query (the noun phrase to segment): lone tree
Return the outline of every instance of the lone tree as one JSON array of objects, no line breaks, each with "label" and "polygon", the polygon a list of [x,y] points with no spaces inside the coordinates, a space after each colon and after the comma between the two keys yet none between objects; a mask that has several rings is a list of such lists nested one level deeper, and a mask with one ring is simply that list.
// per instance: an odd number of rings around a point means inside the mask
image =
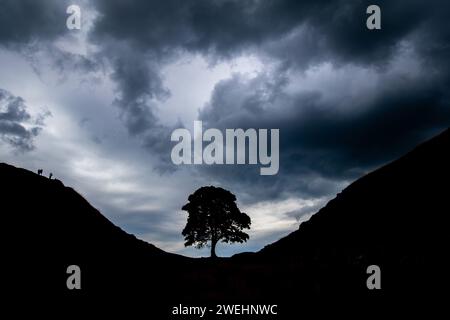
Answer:
[{"label": "lone tree", "polygon": [[207,187],[201,187],[188,197],[189,202],[181,208],[188,213],[187,223],[182,233],[185,238],[185,246],[194,246],[198,248],[202,248],[209,243],[211,247],[211,257],[216,257],[215,249],[218,242],[221,241],[227,243],[237,242],[241,243],[249,240],[249,235],[241,230],[245,229],[250,229],[251,220],[248,215],[240,211],[235,202],[237,198],[232,193],[220,187],[209,186]]}]

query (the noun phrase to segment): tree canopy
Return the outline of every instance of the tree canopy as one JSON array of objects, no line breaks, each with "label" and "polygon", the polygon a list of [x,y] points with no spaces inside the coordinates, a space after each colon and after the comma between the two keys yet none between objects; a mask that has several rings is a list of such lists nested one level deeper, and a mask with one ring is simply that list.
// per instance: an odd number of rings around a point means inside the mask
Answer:
[{"label": "tree canopy", "polygon": [[182,233],[185,238],[185,246],[194,246],[200,249],[206,245],[211,245],[211,257],[216,257],[215,249],[218,242],[232,243],[235,242],[243,243],[249,239],[249,235],[241,230],[250,228],[251,220],[247,214],[240,211],[236,204],[236,197],[231,192],[219,187],[209,186],[205,187],[201,187],[188,197],[188,203],[181,208],[188,213],[187,223]]}]

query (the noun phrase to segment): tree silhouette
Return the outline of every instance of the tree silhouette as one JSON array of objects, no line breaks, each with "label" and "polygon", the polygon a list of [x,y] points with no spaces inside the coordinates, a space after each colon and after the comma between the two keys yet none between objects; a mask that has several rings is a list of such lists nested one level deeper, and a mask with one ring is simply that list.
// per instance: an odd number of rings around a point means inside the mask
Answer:
[{"label": "tree silhouette", "polygon": [[220,187],[209,186],[207,187],[201,187],[188,197],[189,202],[181,208],[182,210],[187,211],[188,215],[187,223],[182,233],[185,238],[185,246],[193,246],[200,248],[210,243],[211,249],[211,257],[216,257],[215,249],[218,242],[221,241],[227,243],[239,242],[240,243],[247,241],[249,238],[248,234],[241,230],[250,228],[251,220],[248,215],[240,211],[235,202],[236,198],[234,194]]}]

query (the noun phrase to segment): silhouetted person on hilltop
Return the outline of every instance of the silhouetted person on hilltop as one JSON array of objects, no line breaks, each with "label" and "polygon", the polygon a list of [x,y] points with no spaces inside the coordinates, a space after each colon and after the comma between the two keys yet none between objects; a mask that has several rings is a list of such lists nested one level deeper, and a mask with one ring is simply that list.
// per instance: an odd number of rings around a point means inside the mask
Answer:
[{"label": "silhouetted person on hilltop", "polygon": [[43,171],[43,169],[38,169],[38,175],[42,175]]},{"label": "silhouetted person on hilltop", "polygon": [[193,245],[200,248],[210,243],[211,249],[211,257],[215,259],[216,255],[215,249],[218,242],[220,241],[228,243],[237,242],[241,243],[247,241],[249,237],[242,229],[250,229],[251,220],[248,215],[240,211],[235,202],[237,198],[230,192],[221,188],[212,186],[208,186],[199,189],[189,196],[189,202],[181,208],[189,213],[187,223],[182,233],[186,241],[184,246],[189,246]]},{"label": "silhouetted person on hilltop", "polygon": [[49,175],[49,179],[52,179],[53,173],[50,173]]}]

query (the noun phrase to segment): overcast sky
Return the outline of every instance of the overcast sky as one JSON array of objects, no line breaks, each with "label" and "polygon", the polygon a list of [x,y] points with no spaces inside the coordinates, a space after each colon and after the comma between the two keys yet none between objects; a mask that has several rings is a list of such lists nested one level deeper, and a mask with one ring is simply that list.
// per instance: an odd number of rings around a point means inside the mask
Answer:
[{"label": "overcast sky", "polygon": [[[344,187],[365,173],[397,157],[418,143],[440,132],[450,124],[449,76],[450,38],[450,2],[435,0],[360,1],[294,0],[168,0],[162,1],[112,0],[72,1],[50,0],[0,0],[0,161],[35,171],[40,168],[73,187],[106,216],[123,229],[165,250],[193,256],[208,255],[209,251],[184,248],[181,233],[187,218],[181,207],[198,187],[206,185],[222,186],[237,195],[239,207],[253,219],[250,240],[244,245],[218,245],[218,255],[257,250],[294,230]],[[202,120],[205,128],[280,128],[280,170],[276,176],[259,176],[259,166],[174,166],[170,160],[171,147],[170,134],[176,128],[185,127],[192,130],[194,120]],[[366,29],[366,7],[374,3],[380,5],[382,30]],[[81,30],[68,30],[66,8],[71,4],[80,5],[82,18]]]}]

